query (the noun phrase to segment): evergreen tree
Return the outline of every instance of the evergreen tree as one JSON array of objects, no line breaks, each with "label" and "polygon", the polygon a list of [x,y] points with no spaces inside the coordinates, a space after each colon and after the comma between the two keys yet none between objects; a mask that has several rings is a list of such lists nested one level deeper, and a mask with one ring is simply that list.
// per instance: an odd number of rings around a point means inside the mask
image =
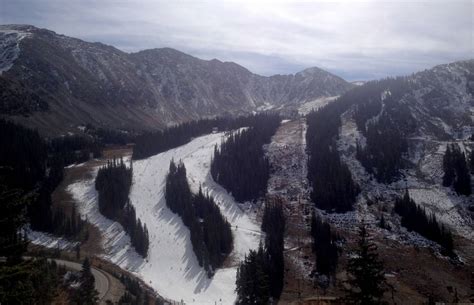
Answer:
[{"label": "evergreen tree", "polygon": [[98,299],[98,293],[95,289],[95,280],[93,275],[92,275],[90,262],[87,257],[83,262],[80,277],[80,285],[77,292],[76,299],[76,303],[82,305],[92,305],[97,303]]},{"label": "evergreen tree", "polygon": [[233,195],[235,199],[241,202],[254,200],[264,195],[269,177],[269,162],[265,156],[263,149],[263,145],[270,142],[271,138],[280,124],[280,117],[276,115],[265,115],[261,114],[259,120],[254,122],[248,129],[233,133],[226,141],[221,144],[219,148],[216,145],[211,165],[211,174],[214,180],[225,188]]},{"label": "evergreen tree", "polygon": [[[445,154],[443,158],[443,168],[444,172],[443,181],[443,186],[449,187],[452,186],[457,193],[468,196],[472,193],[471,186],[471,178],[470,173],[466,159],[465,154],[462,152],[457,144],[448,144]],[[472,155],[470,161],[472,164]]]},{"label": "evergreen tree", "polygon": [[316,269],[319,273],[324,274],[328,276],[332,275],[336,270],[338,262],[338,249],[336,244],[337,236],[331,232],[331,228],[329,224],[313,213],[312,217],[311,226],[311,235],[313,239],[313,245],[312,249],[316,256]]},{"label": "evergreen tree", "polygon": [[362,223],[359,229],[358,247],[354,256],[350,258],[347,269],[348,275],[348,283],[350,287],[346,292],[345,301],[349,304],[371,305],[384,304],[382,300],[384,293],[386,290],[386,281],[384,275],[384,268],[383,263],[379,260],[376,246],[371,240],[370,236],[364,223]]},{"label": "evergreen tree", "polygon": [[148,232],[145,225],[137,218],[135,209],[129,199],[129,194],[132,182],[133,173],[132,171],[132,162],[128,169],[122,159],[118,160],[114,158],[112,161],[108,161],[106,165],[99,169],[95,182],[95,187],[98,192],[98,200],[99,210],[103,215],[112,220],[119,222],[124,228],[126,232],[130,237],[132,245],[135,249],[142,257],[146,257],[148,252],[149,242]]},{"label": "evergreen tree", "polygon": [[339,99],[316,111],[311,112],[306,118],[308,126],[306,137],[309,156],[308,165],[308,179],[312,187],[311,199],[318,208],[331,212],[345,212],[353,209],[353,205],[360,190],[356,183],[353,181],[351,173],[349,169],[341,159],[337,149],[336,140],[338,136],[338,131],[341,123],[340,118],[341,114],[350,106],[351,99]]},{"label": "evergreen tree", "polygon": [[379,227],[383,229],[390,229],[390,227],[388,225],[385,220],[384,214],[382,214],[380,219],[379,222]]},{"label": "evergreen tree", "polygon": [[186,169],[182,161],[176,165],[173,160],[170,163],[169,172],[166,179],[165,196],[166,204],[170,210],[180,216],[184,224],[189,228],[191,241],[192,246],[198,260],[199,265],[205,268],[210,278],[214,273],[216,268],[220,267],[228,255],[232,250],[233,238],[229,223],[222,215],[219,208],[211,196],[203,194],[201,187],[197,195],[192,194],[187,181],[186,173]]},{"label": "evergreen tree", "polygon": [[351,90],[340,98],[348,100],[354,105],[354,118],[358,128],[366,138],[365,146],[357,145],[357,158],[369,173],[373,174],[378,181],[384,183],[392,182],[400,176],[400,169],[404,167],[403,154],[407,152],[408,147],[407,143],[406,136],[416,129],[417,122],[412,116],[410,109],[403,103],[398,103],[414,84],[405,77],[397,77],[368,82],[363,86]]},{"label": "evergreen tree", "polygon": [[262,231],[266,233],[265,238],[265,251],[267,260],[270,294],[274,300],[279,298],[283,288],[284,276],[284,237],[286,221],[282,206],[282,201],[275,201],[273,202],[267,202],[265,205],[262,223]]},{"label": "evergreen tree", "polygon": [[366,145],[363,149],[360,145],[357,145],[356,157],[366,169],[370,173],[374,175],[379,182],[390,183],[399,177],[399,171],[403,166],[403,162],[402,155],[408,151],[408,145],[404,135],[389,115],[382,115],[375,121],[367,124],[366,133]]},{"label": "evergreen tree", "polygon": [[153,132],[148,132],[136,137],[132,159],[142,159],[160,153],[187,143],[193,138],[211,133],[216,128],[220,131],[228,131],[237,129],[243,127],[249,127],[257,124],[269,114],[264,113],[259,113],[254,115],[242,116],[236,118],[232,117],[219,117],[211,119],[203,119],[196,121],[188,122],[171,127],[164,130]]},{"label": "evergreen tree", "polygon": [[252,304],[257,305],[262,305],[269,304],[270,296],[270,279],[268,275],[268,265],[267,265],[265,252],[261,243],[258,250],[251,250],[237,269],[236,286],[237,298],[236,305],[248,305]]},{"label": "evergreen tree", "polygon": [[454,248],[452,234],[443,224],[439,224],[435,215],[428,216],[423,208],[419,207],[409,196],[408,190],[407,190],[402,198],[398,198],[395,203],[394,211],[401,216],[401,224],[410,231],[416,231],[421,235],[440,244],[443,248],[445,253],[448,255],[454,255],[453,250]]}]

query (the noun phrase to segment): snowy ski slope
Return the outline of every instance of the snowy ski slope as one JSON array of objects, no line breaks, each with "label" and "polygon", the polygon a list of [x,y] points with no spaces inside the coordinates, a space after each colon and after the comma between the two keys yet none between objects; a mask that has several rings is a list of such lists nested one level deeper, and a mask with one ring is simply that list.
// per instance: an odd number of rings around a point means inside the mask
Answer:
[{"label": "snowy ski slope", "polygon": [[[133,163],[133,184],[130,195],[131,202],[135,206],[137,215],[146,225],[150,234],[150,247],[147,259],[143,260],[130,246],[130,240],[123,232],[120,224],[111,221],[99,214],[97,206],[97,194],[94,188],[93,179],[76,183],[70,186],[69,190],[81,205],[79,212],[90,221],[98,226],[104,235],[105,258],[123,268],[135,273],[166,298],[177,301],[183,301],[187,304],[233,304],[235,300],[235,281],[237,264],[250,249],[257,248],[261,235],[259,226],[246,214],[226,191],[212,180],[209,171],[211,159],[215,145],[221,143],[225,133],[216,133],[197,138],[187,144],[160,154]],[[226,268],[219,269],[212,279],[208,279],[204,270],[199,266],[191,245],[189,230],[185,227],[180,218],[166,207],[164,195],[165,180],[171,159],[184,161],[186,167],[188,180],[193,192],[197,192],[199,185],[213,196],[221,211],[231,224],[234,236],[234,249],[230,256],[230,261]]]}]

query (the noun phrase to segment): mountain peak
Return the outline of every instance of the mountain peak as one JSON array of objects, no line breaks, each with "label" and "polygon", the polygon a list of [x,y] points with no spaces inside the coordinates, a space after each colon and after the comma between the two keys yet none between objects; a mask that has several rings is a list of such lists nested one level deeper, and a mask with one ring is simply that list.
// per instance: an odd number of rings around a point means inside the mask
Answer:
[{"label": "mountain peak", "polygon": [[318,67],[316,67],[314,66],[303,70],[303,71],[298,72],[297,74],[306,76],[318,74],[326,74],[330,73]]}]

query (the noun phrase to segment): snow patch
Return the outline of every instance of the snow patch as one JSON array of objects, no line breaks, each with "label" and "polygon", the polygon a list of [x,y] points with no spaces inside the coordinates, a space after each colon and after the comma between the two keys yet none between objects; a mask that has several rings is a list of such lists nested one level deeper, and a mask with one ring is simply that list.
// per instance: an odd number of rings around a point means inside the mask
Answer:
[{"label": "snow patch", "polygon": [[339,97],[339,95],[337,96],[323,97],[310,101],[304,103],[300,105],[298,109],[298,113],[301,115],[306,115],[312,111],[312,110],[316,110],[324,106],[333,101]]},{"label": "snow patch", "polygon": [[64,250],[69,249],[67,250],[73,249],[79,243],[70,241],[65,238],[56,236],[46,233],[38,231],[30,230],[32,229],[27,228],[27,235],[28,239],[32,244],[49,248]]},{"label": "snow patch", "polygon": [[3,29],[0,28],[0,75],[4,72],[8,71],[13,65],[15,60],[17,59],[20,53],[20,49],[19,44],[22,39],[31,35],[30,33],[15,30]]}]

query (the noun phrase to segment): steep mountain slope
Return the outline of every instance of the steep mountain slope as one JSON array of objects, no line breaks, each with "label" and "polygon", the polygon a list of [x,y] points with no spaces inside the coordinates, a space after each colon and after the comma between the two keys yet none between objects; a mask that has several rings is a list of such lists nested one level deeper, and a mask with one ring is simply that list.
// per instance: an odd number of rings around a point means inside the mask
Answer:
[{"label": "steep mountain slope", "polygon": [[[457,195],[451,188],[442,186],[443,168],[443,157],[447,144],[456,143],[466,153],[474,149],[474,143],[471,136],[474,131],[474,81],[474,60],[467,60],[438,66],[407,77],[370,82],[347,93],[342,97],[353,102],[351,107],[342,115],[338,144],[338,148],[362,191],[358,198],[356,206],[360,218],[364,218],[376,224],[382,214],[395,229],[390,234],[396,233],[410,244],[426,245],[431,243],[417,234],[401,229],[397,215],[385,213],[392,204],[395,197],[403,195],[406,188],[415,202],[426,209],[428,213],[434,213],[439,220],[450,228],[460,239],[454,243],[462,259],[474,263],[474,257],[465,247],[463,239],[473,241],[474,215],[468,207],[473,204],[474,196]],[[393,175],[386,170],[391,166],[390,162],[398,162]],[[399,142],[405,143],[397,156],[393,155]],[[381,171],[387,172],[383,179],[379,179]]]},{"label": "steep mountain slope", "polygon": [[25,125],[38,128],[44,133],[51,134],[74,130],[78,125],[87,123],[114,128],[133,129],[159,128],[169,124],[205,116],[245,113],[262,109],[290,107],[322,97],[338,95],[354,87],[342,79],[318,68],[310,68],[294,75],[280,75],[268,77],[259,76],[236,64],[217,60],[205,61],[169,48],[147,50],[130,54],[100,43],[91,43],[57,34],[51,31],[26,25],[2,25],[0,29],[0,87],[2,94],[0,114],[11,116]]},{"label": "steep mountain slope", "polygon": [[406,105],[409,109],[413,118],[418,122],[415,136],[429,136],[440,139],[448,139],[465,138],[473,133],[474,105],[474,60],[468,60],[437,66],[431,69],[417,73],[407,79],[412,83],[412,89],[408,92],[400,99],[399,104]]}]

